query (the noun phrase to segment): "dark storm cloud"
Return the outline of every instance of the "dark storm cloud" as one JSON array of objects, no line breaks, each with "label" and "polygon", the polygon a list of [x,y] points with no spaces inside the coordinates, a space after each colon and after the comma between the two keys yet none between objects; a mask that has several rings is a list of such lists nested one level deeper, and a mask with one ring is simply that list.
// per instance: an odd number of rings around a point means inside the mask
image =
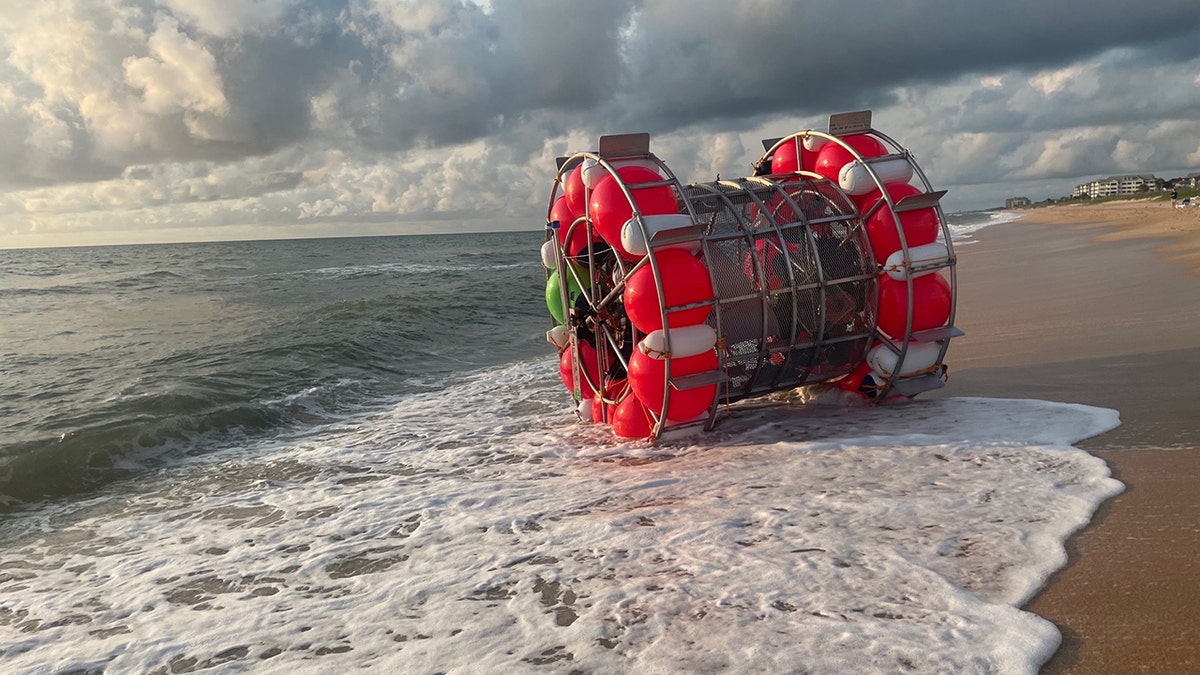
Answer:
[{"label": "dark storm cloud", "polygon": [[800,4],[746,0],[742,2],[692,2],[685,7],[649,2],[637,18],[637,30],[628,47],[630,55],[613,115],[632,123],[665,130],[716,118],[743,119],[776,112],[800,113],[885,105],[892,102],[891,86],[947,81],[965,73],[988,73],[1056,67],[1118,47],[1140,49],[1154,42],[1154,49],[1140,58],[1181,61],[1196,57],[1200,37],[1200,9],[1191,0],[1170,0],[1152,3],[1088,2],[950,2],[929,0],[899,3],[863,1]]}]

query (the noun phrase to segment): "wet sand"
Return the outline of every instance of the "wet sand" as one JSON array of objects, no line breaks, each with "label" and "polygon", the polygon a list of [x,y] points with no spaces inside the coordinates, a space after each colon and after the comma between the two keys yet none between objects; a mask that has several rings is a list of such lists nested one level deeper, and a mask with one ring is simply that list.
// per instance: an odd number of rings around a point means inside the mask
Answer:
[{"label": "wet sand", "polygon": [[1042,671],[1046,673],[1200,673],[1200,272],[1200,209],[1176,210],[1160,202],[1095,208],[1061,207],[1031,210],[1024,220],[979,231],[974,242],[957,246],[959,295],[957,325],[967,333],[953,342],[947,356],[951,376],[947,386],[933,395],[1031,398],[1080,403],[1116,409],[1121,412],[1121,427],[1078,445],[1103,458],[1127,490],[1101,506],[1091,524],[1068,541],[1069,562],[1025,608],[1056,623],[1063,635],[1063,645]]}]

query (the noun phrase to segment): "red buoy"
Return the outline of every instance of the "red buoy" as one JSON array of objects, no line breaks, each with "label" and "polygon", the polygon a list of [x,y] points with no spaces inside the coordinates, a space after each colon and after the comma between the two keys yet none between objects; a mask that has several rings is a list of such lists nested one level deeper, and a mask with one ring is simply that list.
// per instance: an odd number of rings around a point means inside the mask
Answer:
[{"label": "red buoy", "polygon": [[[913,313],[911,330],[914,332],[942,326],[948,319],[952,302],[950,285],[942,275],[935,273],[911,279],[913,287]],[[892,279],[886,275],[881,275],[879,304],[878,309],[878,327],[891,337],[899,339],[904,337],[906,320],[908,309],[908,292],[906,282]]]},{"label": "red buoy", "polygon": [[[661,277],[665,302],[668,308],[713,300],[714,294],[708,268],[692,254],[683,250],[665,250],[656,254],[655,259]],[[660,304],[652,267],[646,264],[629,277],[623,296],[624,307],[630,320],[640,332],[649,333],[663,328]],[[667,313],[668,327],[682,327],[705,322],[711,310],[711,304]]]},{"label": "red buoy", "polygon": [[560,358],[560,376],[567,389],[573,392],[576,398],[586,398],[594,395],[594,390],[588,381],[599,383],[599,361],[597,351],[587,342],[579,342],[579,352],[581,361],[580,388],[576,389],[573,385],[573,373],[574,351],[570,346],[564,350]]},{"label": "red buoy", "polygon": [[782,174],[793,173],[800,170],[812,171],[816,161],[816,154],[804,148],[802,144],[798,144],[798,139],[794,137],[782,143],[777,147],[772,155],[771,170],[772,174]]},{"label": "red buoy", "polygon": [[567,202],[572,212],[578,216],[584,214],[587,206],[586,191],[582,176],[582,165],[578,165],[571,170],[566,179],[563,188]]},{"label": "red buoy", "polygon": [[611,422],[614,433],[619,437],[632,439],[637,438],[649,438],[653,424],[653,420],[649,412],[639,399],[633,395],[629,395],[617,405],[616,409],[611,416]]},{"label": "red buoy", "polygon": [[[826,177],[837,184],[842,167],[855,159],[854,155],[840,144],[833,142],[827,142],[817,154],[813,171]],[[875,138],[867,134],[853,134],[839,139],[856,150],[863,158],[880,156],[887,154],[884,145]]]},{"label": "red buoy", "polygon": [[[660,413],[663,407],[666,360],[654,358],[645,354],[639,349],[635,349],[630,359],[628,379],[634,394],[650,409]],[[716,395],[716,384],[683,390],[675,389],[671,391],[666,417],[670,421],[684,421],[693,419],[708,410]],[[711,350],[687,357],[676,357],[671,359],[671,378],[678,378],[686,375],[715,370],[719,367],[716,352]]]},{"label": "red buoy", "polygon": [[[626,394],[627,380],[623,378],[610,382],[605,388],[605,397],[610,401],[616,401],[616,403],[604,404],[600,396],[595,396],[592,400],[592,422],[597,423],[607,423],[611,422],[617,406]],[[605,420],[604,412],[608,412]]]},{"label": "red buoy", "polygon": [[611,174],[601,179],[591,194],[588,213],[595,227],[612,248],[627,259],[633,260],[642,258],[625,250],[621,240],[621,231],[624,224],[633,214],[633,206],[620,188],[622,181],[630,191],[639,212],[643,215],[675,214],[679,212],[674,191],[670,186],[660,185],[649,187],[638,187],[639,184],[662,182],[663,178],[657,173],[645,167],[633,165],[617,168],[621,183]]},{"label": "red buoy", "polygon": [[881,391],[878,387],[882,382],[876,381],[876,375],[868,363],[862,362],[850,374],[835,382],[835,386],[844,391],[858,394],[866,398],[874,399],[880,397]]},{"label": "red buoy", "polygon": [[[557,197],[550,213],[550,220],[558,222],[557,238],[568,257],[575,257],[585,250],[588,240],[586,223],[580,222],[571,233],[569,242],[567,238],[568,231],[579,215],[570,209],[566,195]],[[593,240],[599,241],[599,233],[593,233]]]},{"label": "red buoy", "polygon": [[[883,264],[891,254],[902,249],[895,217],[886,204],[882,204],[867,220],[867,229],[876,262]],[[899,219],[908,248],[912,248],[934,242],[937,238],[940,227],[937,213],[932,207],[898,213]],[[894,204],[907,196],[923,194],[921,190],[913,185],[905,183],[886,184],[885,187]],[[872,204],[880,198],[880,192],[876,189],[866,197],[874,196],[868,203]],[[865,211],[868,207],[861,207]]]}]

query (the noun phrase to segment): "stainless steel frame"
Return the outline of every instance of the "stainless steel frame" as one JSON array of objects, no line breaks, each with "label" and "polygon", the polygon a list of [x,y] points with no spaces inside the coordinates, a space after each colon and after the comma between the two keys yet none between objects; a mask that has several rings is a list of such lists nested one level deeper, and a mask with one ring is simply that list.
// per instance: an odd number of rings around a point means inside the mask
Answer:
[{"label": "stainless steel frame", "polygon": [[[815,137],[840,145],[865,165],[883,197],[864,214],[833,180],[805,171],[681,185],[667,165],[650,152],[648,133],[601,137],[598,150],[561,159],[547,210],[548,215],[574,167],[589,159],[619,178],[613,163],[633,159],[651,162],[665,178],[660,182],[636,186],[669,185],[676,192],[679,211],[690,216],[692,225],[650,235],[629,186],[619,183],[650,252],[634,264],[594,243],[591,214],[586,213],[571,224],[548,223],[547,240],[557,242],[556,228],[586,228],[589,244],[573,265],[566,264],[565,252],[555,243],[563,309],[573,339],[575,390],[585,380],[602,400],[604,414],[629,391],[609,391],[628,366],[628,354],[643,337],[625,316],[621,294],[630,275],[646,265],[652,269],[665,327],[670,313],[695,306],[667,307],[656,249],[676,242],[697,241],[714,290],[708,322],[718,333],[718,370],[672,378],[670,357],[665,360],[662,409],[653,412],[652,440],[669,427],[699,425],[711,430],[718,417],[720,404],[840,378],[855,370],[873,345],[882,343],[898,356],[896,373],[900,373],[911,342],[937,342],[940,346],[936,366],[909,377],[890,376],[877,383],[878,401],[889,395],[911,396],[944,385],[944,358],[949,341],[963,333],[954,327],[957,288],[956,261],[950,231],[939,202],[945,191],[935,191],[906,148],[871,127],[870,110],[831,116],[827,132],[808,130],[764,142],[765,153],[755,165],[766,165],[788,140]],[[907,271],[908,311],[903,338],[884,335],[877,327],[881,267],[874,259],[865,222],[877,209],[889,209],[899,237]],[[949,320],[941,327],[913,333],[913,273],[946,269],[952,297]],[[913,265],[898,214],[920,208],[934,208],[948,254],[945,259]],[[665,415],[673,392],[717,383],[717,392],[703,420],[669,425]],[[872,165],[899,158],[909,162],[925,193],[893,201]],[[619,365],[600,369],[600,381],[592,382],[580,364],[579,341],[591,333],[601,367],[611,362]],[[841,138],[860,133],[870,133],[891,152],[882,157],[864,158]],[[567,278],[582,269],[589,277],[584,303],[568,307]]]}]

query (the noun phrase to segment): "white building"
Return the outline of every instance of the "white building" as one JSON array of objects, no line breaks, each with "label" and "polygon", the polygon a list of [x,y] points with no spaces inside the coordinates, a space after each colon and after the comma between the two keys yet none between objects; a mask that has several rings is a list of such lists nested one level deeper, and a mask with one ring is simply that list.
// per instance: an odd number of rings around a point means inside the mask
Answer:
[{"label": "white building", "polygon": [[1072,197],[1086,197],[1095,198],[1157,191],[1161,189],[1162,181],[1149,173],[1144,175],[1126,175],[1109,177],[1078,185],[1074,189]]}]

